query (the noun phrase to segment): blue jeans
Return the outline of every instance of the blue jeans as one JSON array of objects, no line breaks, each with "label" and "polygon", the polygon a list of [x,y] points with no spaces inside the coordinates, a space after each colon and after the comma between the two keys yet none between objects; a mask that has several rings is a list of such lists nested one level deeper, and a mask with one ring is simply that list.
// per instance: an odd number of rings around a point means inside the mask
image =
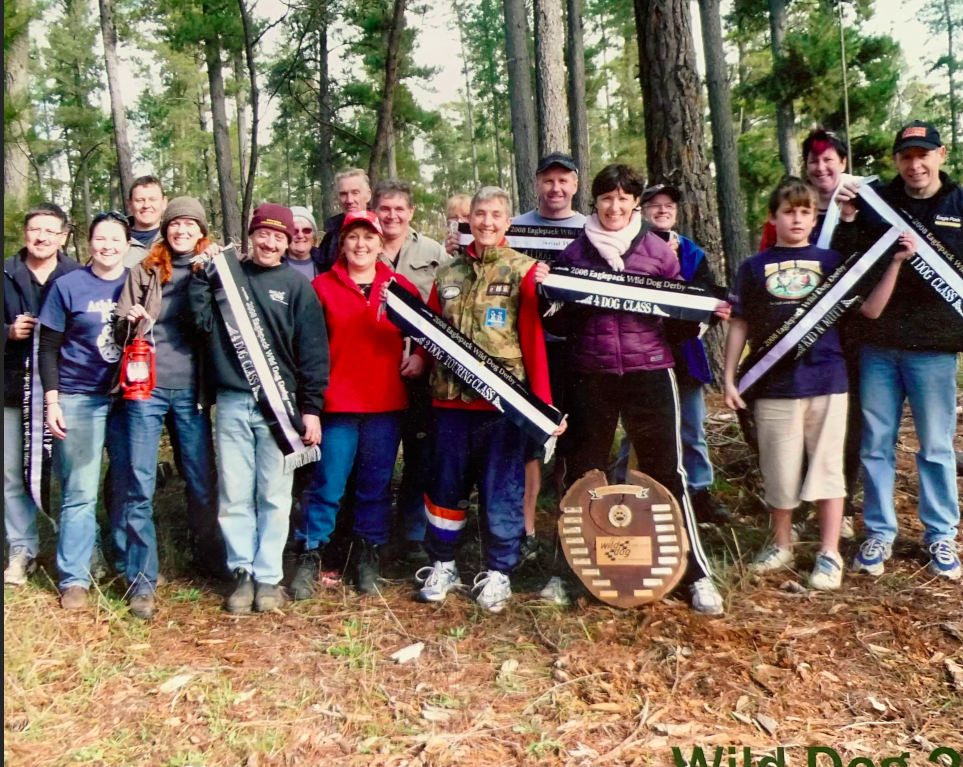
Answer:
[{"label": "blue jeans", "polygon": [[[61,393],[59,397],[66,429],[66,438],[55,441],[56,466],[62,489],[62,504],[56,556],[61,590],[73,585],[89,588],[91,581],[89,567],[97,532],[96,512],[101,476],[102,455],[106,445],[109,458],[114,465],[122,466],[125,459],[123,414],[118,403],[108,395],[94,395]],[[121,497],[124,492],[122,472],[114,473],[113,497]]]},{"label": "blue jeans", "polygon": [[199,543],[214,545],[217,541],[215,501],[216,477],[210,411],[199,406],[194,390],[154,388],[150,400],[126,400],[127,434],[131,466],[130,486],[124,513],[124,523],[114,537],[115,548],[126,553],[125,570],[132,594],[151,591],[155,588],[158,571],[157,537],[153,517],[153,497],[155,492],[158,448],[165,421],[169,418],[171,442],[177,444],[180,460],[180,469],[186,483],[189,514],[195,538]]},{"label": "blue jeans", "polygon": [[[681,423],[680,434],[683,445],[683,464],[687,477],[687,486],[692,494],[712,486],[714,478],[713,469],[705,433],[706,411],[702,384],[687,376],[681,376],[678,385]],[[620,445],[619,453],[614,472],[616,481],[624,482],[627,470],[630,448],[629,436],[624,436]]]},{"label": "blue jeans", "polygon": [[274,585],[282,580],[283,551],[288,532],[293,474],[285,472],[284,455],[274,438],[251,393],[232,390],[221,390],[217,392],[216,441],[218,454],[219,504],[218,520],[226,543],[228,568],[232,571],[241,568],[252,574],[258,582]]},{"label": "blue jeans", "polygon": [[39,535],[37,523],[38,510],[24,483],[22,465],[24,452],[22,408],[8,407],[4,406],[3,452],[4,456],[3,476],[4,480],[4,511],[5,531],[11,554],[18,549],[32,558],[36,557],[39,551]]},{"label": "blue jeans", "polygon": [[357,458],[357,473],[355,487],[353,533],[372,544],[382,545],[388,542],[390,530],[391,504],[391,480],[401,438],[401,411],[381,413],[326,413],[322,419],[322,460],[316,464],[311,483],[304,495],[302,527],[296,533],[296,538],[304,543],[304,549],[313,549],[328,542],[335,525],[337,513],[343,498],[348,479]]},{"label": "blue jeans", "polygon": [[894,506],[895,452],[904,400],[909,400],[920,447],[916,455],[919,483],[918,515],[924,527],[924,543],[955,539],[960,518],[953,440],[957,420],[955,412],[957,357],[952,353],[909,351],[871,346],[863,346],[860,359],[860,381],[863,428],[860,457],[863,468],[865,492],[863,514],[867,536],[891,543],[897,535],[897,520]]}]

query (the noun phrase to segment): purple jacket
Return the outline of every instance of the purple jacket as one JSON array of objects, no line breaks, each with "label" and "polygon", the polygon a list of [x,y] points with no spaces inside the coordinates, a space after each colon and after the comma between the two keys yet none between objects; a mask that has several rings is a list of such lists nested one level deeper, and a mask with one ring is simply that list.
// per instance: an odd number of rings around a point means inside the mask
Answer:
[{"label": "purple jacket", "polygon": [[[571,363],[574,370],[584,373],[607,373],[622,374],[635,371],[671,368],[674,364],[672,354],[666,341],[662,318],[570,304],[565,307],[567,336],[570,345]],[[623,258],[627,272],[676,279],[680,279],[680,265],[669,245],[644,226]],[[556,258],[553,265],[612,271],[584,233]]]}]

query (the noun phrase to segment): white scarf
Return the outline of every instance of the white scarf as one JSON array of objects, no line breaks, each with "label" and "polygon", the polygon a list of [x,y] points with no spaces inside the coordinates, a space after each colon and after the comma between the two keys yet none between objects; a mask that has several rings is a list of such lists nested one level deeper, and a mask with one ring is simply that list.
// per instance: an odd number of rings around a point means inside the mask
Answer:
[{"label": "white scarf", "polygon": [[586,222],[584,231],[589,240],[613,271],[620,272],[625,270],[623,257],[641,230],[642,226],[642,218],[640,213],[637,209],[631,215],[628,225],[622,229],[617,231],[608,230],[601,225],[597,213],[593,213]]}]

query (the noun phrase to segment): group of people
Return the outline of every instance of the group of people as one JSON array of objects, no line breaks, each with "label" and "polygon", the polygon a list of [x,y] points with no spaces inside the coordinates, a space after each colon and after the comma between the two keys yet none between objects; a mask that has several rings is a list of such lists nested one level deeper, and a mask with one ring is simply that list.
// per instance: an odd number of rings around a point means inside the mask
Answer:
[{"label": "group of people", "polygon": [[[415,207],[411,184],[391,178],[371,189],[364,171],[349,168],[335,177],[341,213],[318,225],[308,208],[263,203],[250,218],[248,254],[221,247],[210,238],[204,207],[193,197],[167,198],[158,177],[139,177],[130,191],[127,215],[107,211],[94,217],[88,232],[90,261],[85,267],[64,255],[67,216],[51,202],[35,206],[23,219],[24,248],[5,264],[4,499],[9,554],[4,583],[22,584],[37,565],[38,462],[45,440],[34,428],[40,402],[62,491],[56,558],[63,608],[80,609],[105,565],[96,515],[101,488],[110,523],[110,548],[134,616],[152,618],[160,576],[153,513],[160,439],[165,426],[186,488],[191,553],[197,571],[234,578],[224,607],[234,614],[277,609],[287,597],[309,599],[324,580],[325,551],[348,526],[348,573],[359,591],[376,594],[390,540],[415,572],[418,601],[435,602],[464,587],[455,562],[476,487],[486,563],[471,588],[481,608],[499,613],[511,599],[511,572],[543,546],[535,534],[535,507],[542,476],[545,448],[459,376],[405,336],[384,311],[387,288],[394,284],[454,327],[539,399],[561,411],[555,480],[562,491],[593,468],[606,470],[620,421],[641,470],[668,488],[680,504],[691,545],[686,580],[694,611],[715,616],[725,611],[699,531],[700,523],[730,524],[732,514],[710,494],[713,472],[705,435],[704,387],[712,377],[698,324],[574,303],[549,308],[539,286],[556,267],[572,267],[716,284],[703,249],[675,231],[684,195],[669,181],[649,185],[628,165],[608,165],[591,180],[592,212],[586,217],[571,207],[581,180],[573,158],[556,152],[537,164],[538,208],[513,218],[510,194],[495,186],[449,200],[449,237],[439,244],[411,227]],[[809,584],[816,589],[838,589],[844,569],[838,550],[846,499],[862,466],[865,533],[851,569],[880,575],[897,533],[893,496],[896,445],[903,402],[909,398],[919,439],[920,514],[932,575],[957,580],[961,573],[956,541],[960,513],[954,461],[956,371],[963,338],[957,311],[904,263],[916,254],[918,235],[904,230],[858,311],[821,335],[803,354],[786,356],[744,397],[736,380],[745,347],[759,348],[852,253],[868,250],[888,226],[860,199],[858,181],[846,175],[846,145],[832,132],[816,129],[802,145],[808,180],[785,179],[773,193],[760,252],[742,263],[728,301],[718,300],[714,319],[728,324],[724,386],[727,405],[754,411],[766,501],[772,513],[774,539],[751,566],[759,573],[795,566],[792,511],[804,500],[817,504],[822,538]],[[900,130],[892,150],[899,175],[878,195],[919,222],[953,255],[963,254],[963,190],[940,170],[946,153],[936,129],[918,120]],[[511,224],[576,230],[565,250],[518,252],[505,238]],[[540,596],[566,604],[569,575],[556,568]],[[297,556],[295,575],[283,590],[285,550]],[[391,485],[400,446],[404,469],[395,504]],[[149,375],[132,361],[143,346],[150,348]],[[460,244],[458,223],[468,223],[472,242]],[[828,225],[834,249],[815,244]],[[110,465],[102,481],[104,449]]]}]

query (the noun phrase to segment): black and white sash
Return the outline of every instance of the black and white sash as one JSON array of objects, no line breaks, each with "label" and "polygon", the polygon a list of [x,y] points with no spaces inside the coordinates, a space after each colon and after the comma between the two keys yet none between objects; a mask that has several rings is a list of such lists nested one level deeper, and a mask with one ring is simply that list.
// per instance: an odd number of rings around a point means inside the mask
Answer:
[{"label": "black and white sash", "polygon": [[539,287],[539,292],[551,301],[574,303],[599,308],[709,324],[721,301],[725,300],[725,290],[684,281],[624,272],[615,272],[577,267],[554,267]]},{"label": "black and white sash", "polygon": [[[31,351],[25,360],[22,414],[23,444],[23,481],[28,494],[42,513],[49,518],[50,488],[53,438],[46,426],[46,407],[39,372],[38,355],[40,331],[41,326],[38,322],[34,327],[31,339]],[[51,519],[56,532],[58,525]]]},{"label": "black and white sash", "polygon": [[287,390],[280,374],[274,351],[254,300],[248,279],[241,266],[234,247],[230,246],[212,258],[214,297],[220,310],[221,319],[229,335],[241,369],[276,442],[284,455],[285,472],[289,472],[320,458],[320,448],[306,446],[301,440],[303,425],[293,397]]},{"label": "black and white sash", "polygon": [[830,274],[828,278],[801,302],[793,316],[771,334],[744,362],[741,367],[744,372],[737,383],[741,395],[755,384],[784,357],[792,352],[795,359],[808,351],[818,339],[830,329],[850,307],[861,303],[860,297],[868,287],[865,279],[875,265],[897,242],[901,232],[900,228],[892,227],[867,252],[853,254]]},{"label": "black and white sash", "polygon": [[[513,249],[527,255],[541,251],[550,251],[561,252],[570,244],[581,235],[583,228],[551,226],[521,225],[513,225],[507,231],[505,236],[509,246]],[[459,245],[466,248],[474,239],[471,233],[469,224],[462,222],[459,226]]]},{"label": "black and white sash", "polygon": [[452,372],[467,385],[546,449],[546,462],[550,459],[554,449],[555,439],[553,433],[564,418],[560,412],[537,397],[475,344],[419,300],[392,280],[386,291],[386,308],[388,317],[401,331]]}]

